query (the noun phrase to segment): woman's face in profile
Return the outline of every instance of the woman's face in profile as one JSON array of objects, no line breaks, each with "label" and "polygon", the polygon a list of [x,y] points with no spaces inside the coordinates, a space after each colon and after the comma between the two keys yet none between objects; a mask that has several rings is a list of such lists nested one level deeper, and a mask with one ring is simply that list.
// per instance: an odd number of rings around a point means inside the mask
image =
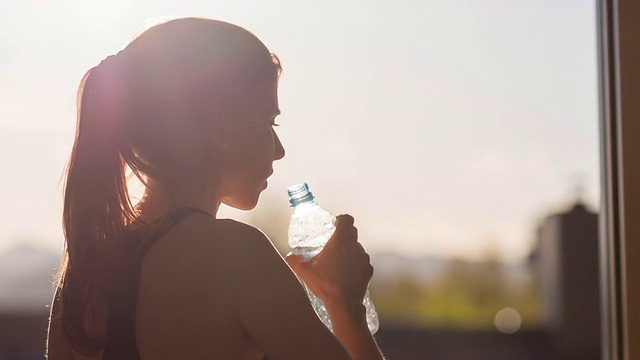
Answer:
[{"label": "woman's face in profile", "polygon": [[224,150],[224,159],[221,170],[222,181],[221,188],[222,202],[229,206],[243,210],[250,210],[256,206],[260,194],[267,186],[267,179],[273,172],[273,161],[281,159],[284,155],[284,149],[275,131],[274,125],[275,117],[280,114],[277,91],[277,83],[266,87],[255,95],[252,99],[229,120],[227,137],[228,141]]}]

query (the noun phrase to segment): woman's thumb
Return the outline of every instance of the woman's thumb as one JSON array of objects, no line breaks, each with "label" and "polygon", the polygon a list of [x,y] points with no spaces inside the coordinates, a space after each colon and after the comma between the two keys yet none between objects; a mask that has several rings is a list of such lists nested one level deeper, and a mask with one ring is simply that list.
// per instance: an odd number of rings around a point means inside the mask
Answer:
[{"label": "woman's thumb", "polygon": [[302,255],[290,254],[288,255],[287,255],[285,259],[287,263],[291,268],[294,272],[298,273],[300,271],[305,271],[307,266],[308,266],[307,262]]}]

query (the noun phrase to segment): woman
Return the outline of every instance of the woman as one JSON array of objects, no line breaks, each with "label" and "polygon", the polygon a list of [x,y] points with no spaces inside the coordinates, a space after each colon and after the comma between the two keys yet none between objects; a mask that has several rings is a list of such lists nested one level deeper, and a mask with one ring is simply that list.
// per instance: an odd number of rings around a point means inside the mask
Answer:
[{"label": "woman", "polygon": [[[111,56],[87,72],[80,86],[77,131],[66,180],[63,222],[67,246],[51,311],[47,351],[48,359],[307,359],[382,359],[381,352],[367,329],[362,299],[373,270],[368,256],[357,241],[357,231],[350,216],[338,216],[336,232],[323,251],[311,261],[289,256],[284,262],[265,235],[253,227],[231,220],[216,219],[215,215],[221,202],[245,211],[254,208],[272,170],[272,162],[282,158],[285,152],[273,128],[278,109],[277,82],[281,69],[278,61],[254,35],[239,27],[219,21],[187,17],[160,24],[141,34],[117,55]],[[292,269],[324,301],[332,321],[335,337],[318,319]],[[127,190],[125,171],[128,167],[147,186],[142,200],[133,208]]]}]

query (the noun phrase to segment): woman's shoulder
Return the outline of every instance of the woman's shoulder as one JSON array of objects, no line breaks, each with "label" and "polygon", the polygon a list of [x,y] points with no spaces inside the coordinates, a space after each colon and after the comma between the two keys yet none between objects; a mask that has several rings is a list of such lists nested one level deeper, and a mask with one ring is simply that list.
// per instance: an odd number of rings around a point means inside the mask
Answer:
[{"label": "woman's shoulder", "polygon": [[[262,262],[272,260],[282,260],[279,254],[270,240],[261,230],[248,224],[232,219],[217,219],[206,216],[192,215],[183,228],[182,235],[187,235],[181,241],[194,258],[201,257],[221,263],[234,262],[240,257],[246,260],[260,260]],[[251,265],[249,261],[243,262]]]},{"label": "woman's shoulder", "polygon": [[246,223],[237,220],[226,218],[220,219],[215,219],[212,226],[215,226],[222,231],[226,231],[229,234],[235,234],[244,238],[267,239],[266,235],[262,231],[255,227]]},{"label": "woman's shoulder", "polygon": [[237,220],[225,218],[215,218],[208,216],[203,216],[193,215],[194,231],[192,235],[197,240],[212,244],[221,243],[237,243],[237,245],[250,244],[257,242],[271,242],[268,238],[262,231],[255,227]]},{"label": "woman's shoulder", "polygon": [[[246,286],[256,280],[256,274],[266,275],[273,274],[272,279],[280,279],[282,272],[290,271],[283,259],[269,239],[262,231],[248,224],[230,219],[216,219],[204,216],[192,215],[183,224],[182,229],[176,232],[173,239],[166,239],[170,246],[162,250],[164,264],[172,259],[182,259],[172,267],[173,277],[189,279],[189,282],[197,288],[184,290],[198,292],[205,297],[218,298],[218,301],[225,301],[220,294],[224,294],[226,301],[233,303],[236,296],[241,298],[252,295],[250,291],[256,287]],[[208,283],[207,287],[202,287],[201,283]]]},{"label": "woman's shoulder", "polygon": [[174,279],[172,287],[178,286],[182,291],[199,293],[203,296],[219,297],[221,293],[229,294],[238,293],[235,289],[253,277],[257,271],[265,271],[283,265],[284,261],[266,235],[253,226],[232,219],[218,219],[202,214],[193,214],[184,219],[170,232],[151,248],[143,263],[143,276],[159,279]]}]

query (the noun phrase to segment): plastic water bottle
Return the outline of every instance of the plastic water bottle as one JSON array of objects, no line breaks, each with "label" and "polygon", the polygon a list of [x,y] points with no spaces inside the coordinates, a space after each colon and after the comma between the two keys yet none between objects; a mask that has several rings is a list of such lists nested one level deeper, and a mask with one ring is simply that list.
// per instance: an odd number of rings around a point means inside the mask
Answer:
[{"label": "plastic water bottle", "polygon": [[[331,213],[319,206],[316,202],[306,183],[291,186],[287,190],[290,203],[294,210],[288,229],[288,243],[293,254],[301,255],[307,258],[312,258],[320,252],[328,241],[335,230],[335,218]],[[367,289],[363,301],[366,311],[368,327],[371,333],[375,334],[379,327],[379,319]],[[323,302],[312,293],[305,285],[305,289],[316,312],[326,326],[333,331],[330,320]]]}]

